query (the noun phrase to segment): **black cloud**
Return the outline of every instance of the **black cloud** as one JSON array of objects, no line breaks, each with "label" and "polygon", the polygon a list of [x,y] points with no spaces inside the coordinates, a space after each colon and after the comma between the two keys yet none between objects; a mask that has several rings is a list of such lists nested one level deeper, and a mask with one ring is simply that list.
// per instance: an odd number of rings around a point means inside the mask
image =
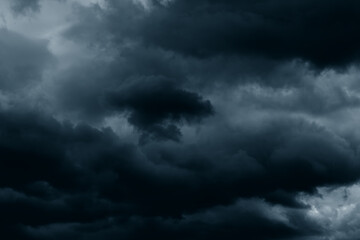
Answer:
[{"label": "black cloud", "polygon": [[[97,130],[85,125],[75,127],[35,113],[2,112],[0,133],[1,165],[1,197],[0,208],[6,213],[1,220],[11,229],[16,229],[28,236],[44,233],[45,240],[57,234],[56,225],[65,227],[62,232],[77,240],[90,234],[84,224],[100,224],[98,233],[106,239],[123,236],[127,239],[135,239],[139,237],[136,228],[154,237],[162,239],[180,234],[179,239],[195,236],[196,239],[207,239],[211,236],[246,236],[251,239],[266,239],[307,234],[320,234],[319,230],[305,231],[302,225],[296,227],[263,216],[261,212],[251,213],[238,206],[240,216],[231,217],[226,211],[216,218],[215,222],[210,221],[207,214],[197,217],[199,213],[222,204],[233,205],[241,197],[259,197],[275,203],[304,208],[292,200],[299,191],[314,192],[316,186],[351,183],[359,178],[359,168],[354,151],[349,143],[319,127],[301,121],[284,119],[264,126],[255,134],[243,129],[220,135],[209,142],[200,142],[194,146],[180,146],[176,144],[166,147],[159,143],[154,145],[136,146],[124,143],[109,129]],[[191,214],[190,220],[175,220],[180,217]],[[71,223],[80,225],[72,230]],[[303,215],[304,224],[310,224]],[[264,229],[260,232],[254,231],[258,228]],[[242,223],[242,217],[248,220]],[[122,231],[120,226],[126,226]]]},{"label": "black cloud", "polygon": [[[29,231],[31,235],[39,239],[46,239],[56,233],[59,239],[65,237],[69,237],[73,239],[80,239],[84,236],[88,239],[96,239],[100,238],[111,239],[115,239],[121,237],[128,239],[138,239],[150,236],[157,239],[216,239],[220,238],[233,239],[243,238],[252,239],[275,239],[279,238],[290,239],[295,236],[306,236],[319,232],[314,228],[318,227],[308,225],[308,230],[304,231],[299,230],[285,223],[280,220],[274,219],[270,212],[266,212],[266,205],[260,201],[255,199],[254,201],[240,201],[232,206],[215,208],[202,212],[184,217],[184,219],[175,220],[173,219],[141,217],[137,216],[132,218],[126,223],[121,219],[113,219],[110,221],[102,221],[91,224],[62,224],[54,225],[47,228],[34,228]],[[261,228],[255,228],[256,223],[261,223]],[[289,211],[289,217],[296,214]],[[83,231],[93,229],[92,231],[87,231],[84,235]],[[246,210],[243,206],[247,206]],[[232,224],[237,221],[237,224]]]},{"label": "black cloud", "polygon": [[192,55],[200,57],[209,57],[219,55],[233,55],[264,56],[271,59],[294,59],[298,58],[310,61],[321,67],[343,65],[359,59],[359,51],[358,46],[359,36],[356,26],[360,21],[359,14],[360,6],[357,1],[309,1],[290,1],[281,0],[259,1],[174,1],[165,6],[158,4],[156,8],[144,22],[143,28],[141,28],[141,36],[146,43],[173,50],[188,55]]},{"label": "black cloud", "polygon": [[130,111],[129,122],[145,133],[143,137],[147,134],[159,139],[164,139],[179,140],[181,132],[175,124],[184,121],[190,123],[197,122],[213,113],[213,108],[209,101],[205,101],[198,94],[177,88],[170,82],[163,79],[150,78],[142,81],[134,81],[128,86],[124,86],[118,91],[114,93],[109,93],[107,98],[110,105],[119,111]]},{"label": "black cloud", "polygon": [[[348,192],[332,200],[330,215],[317,205],[324,188],[345,189],[360,180],[359,144],[360,140],[357,122],[360,89],[358,81],[359,67],[358,34],[356,30],[358,3],[354,1],[266,0],[255,1],[211,0],[134,1],[130,0],[80,1],[17,1],[11,2],[2,19],[9,20],[9,29],[0,29],[0,236],[5,239],[126,239],[230,239],[291,240],[350,239],[357,231],[347,231],[357,224],[356,216],[360,204],[342,205],[340,199],[350,198]],[[30,18],[17,17],[34,12],[38,13]],[[52,7],[59,8],[47,12]]]}]

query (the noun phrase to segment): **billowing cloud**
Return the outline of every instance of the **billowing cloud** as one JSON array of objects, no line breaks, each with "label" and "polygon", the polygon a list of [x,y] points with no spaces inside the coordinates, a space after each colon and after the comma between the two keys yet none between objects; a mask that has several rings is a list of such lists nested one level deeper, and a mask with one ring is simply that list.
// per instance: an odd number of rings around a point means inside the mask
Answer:
[{"label": "billowing cloud", "polygon": [[175,88],[170,82],[162,79],[146,79],[139,82],[135,81],[129,86],[122,87],[120,90],[114,93],[109,93],[108,101],[111,106],[119,111],[129,111],[129,122],[144,132],[144,134],[150,134],[156,138],[178,140],[180,132],[174,123],[185,121],[189,123],[199,121],[203,118],[212,114],[213,109],[209,101],[205,101],[197,94],[184,90]]},{"label": "billowing cloud", "polygon": [[[1,187],[3,196],[0,207],[4,208],[6,224],[21,230],[25,235],[42,234],[48,238],[57,233],[56,226],[60,227],[62,234],[68,234],[76,239],[87,235],[87,224],[99,224],[99,234],[107,239],[124,236],[140,237],[131,228],[139,229],[160,238],[175,236],[179,233],[206,239],[211,235],[220,236],[224,227],[229,229],[228,236],[247,236],[251,239],[268,239],[272,237],[292,236],[321,233],[316,229],[304,231],[302,224],[311,224],[306,218],[306,206],[297,201],[297,192],[313,193],[317,186],[345,184],[356,181],[359,175],[355,152],[345,140],[319,127],[301,121],[286,119],[260,126],[256,134],[243,129],[221,134],[210,141],[201,140],[195,145],[180,145],[173,143],[165,147],[161,142],[154,145],[137,146],[125,142],[109,129],[97,130],[85,125],[73,126],[33,113],[2,112],[0,145],[1,153]],[[271,204],[264,205],[248,200],[228,209],[216,206],[235,204],[238,199],[252,196],[285,206],[298,208],[298,210],[274,210]],[[207,228],[214,232],[209,235],[205,234]],[[238,212],[239,216],[228,215],[234,211]],[[176,220],[181,216],[189,216],[182,220]],[[252,229],[261,227],[261,233]],[[262,211],[270,211],[268,215],[263,215]],[[149,224],[155,228],[146,230]],[[256,210],[245,210],[251,206]],[[294,214],[300,215],[292,220]],[[303,222],[297,222],[301,216]],[[126,226],[122,231],[120,226]]]},{"label": "billowing cloud", "polygon": [[186,54],[201,57],[208,57],[219,55],[235,55],[262,56],[272,59],[293,59],[300,58],[322,67],[343,65],[359,59],[359,49],[357,49],[357,43],[359,36],[356,29],[356,23],[360,20],[357,13],[359,6],[358,1],[349,1],[345,4],[341,1],[291,1],[280,0],[262,1],[184,1],[174,1],[166,6],[155,4],[160,1],[153,1],[156,6],[154,10],[144,22],[141,35],[147,43]]},{"label": "billowing cloud", "polygon": [[180,0],[162,1],[103,0],[17,1],[2,3],[0,43],[0,232],[4,239],[105,239],[182,239],[339,240],[357,239],[360,168],[359,153],[360,133],[357,129],[360,100],[358,38],[356,28],[358,3],[354,1],[287,1],[283,0],[257,1]]}]

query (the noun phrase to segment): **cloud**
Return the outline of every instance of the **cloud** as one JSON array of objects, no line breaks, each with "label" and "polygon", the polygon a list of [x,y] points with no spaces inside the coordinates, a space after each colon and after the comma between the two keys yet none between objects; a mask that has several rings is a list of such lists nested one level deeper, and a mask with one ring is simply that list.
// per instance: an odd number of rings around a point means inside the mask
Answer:
[{"label": "cloud", "polygon": [[347,186],[319,188],[318,192],[315,196],[303,195],[300,200],[311,206],[307,211],[307,215],[322,226],[321,228],[325,230],[324,235],[330,238],[337,239],[356,239],[358,234],[358,230],[355,226],[358,224],[359,204],[358,200],[359,192],[359,185],[357,184]]},{"label": "cloud", "polygon": [[[149,236],[155,237],[157,239],[217,239],[220,237],[226,237],[226,239],[237,239],[244,236],[248,239],[268,239],[285,238],[292,239],[293,236],[300,235],[308,235],[316,233],[315,229],[310,227],[307,231],[300,231],[292,227],[286,220],[286,216],[287,212],[280,213],[278,208],[270,207],[267,204],[255,199],[250,201],[244,200],[239,200],[236,204],[226,207],[218,207],[191,215],[187,215],[182,219],[175,220],[157,217],[153,218],[149,217],[132,217],[126,223],[121,219],[113,219],[109,221],[104,220],[91,224],[56,224],[40,228],[31,228],[27,230],[31,235],[39,239],[47,239],[48,237],[56,235],[60,239],[64,237],[69,237],[72,239],[82,239],[83,236],[89,239],[116,239],[116,237],[121,237],[127,239],[137,239]],[[95,230],[83,233],[82,230],[91,229]],[[256,226],[261,223],[261,232]],[[232,224],[236,220],[236,225]]]},{"label": "cloud", "polygon": [[175,124],[184,121],[188,123],[197,122],[213,113],[213,108],[209,101],[205,101],[198,94],[177,88],[170,82],[163,79],[157,79],[151,78],[138,81],[134,80],[128,86],[124,86],[118,91],[109,94],[107,98],[110,105],[117,111],[130,111],[129,122],[135,126],[145,134],[144,137],[148,134],[153,137],[160,139],[169,139],[178,141],[181,133]]},{"label": "cloud", "polygon": [[40,0],[12,0],[11,3],[11,8],[16,15],[24,15],[28,14],[32,12],[36,12],[40,11]]},{"label": "cloud", "polygon": [[0,86],[2,91],[15,91],[29,86],[34,82],[40,82],[42,79],[42,74],[46,66],[53,60],[51,54],[48,50],[46,41],[32,40],[10,30],[4,29],[0,29]]},{"label": "cloud", "polygon": [[290,2],[282,0],[260,1],[253,2],[247,1],[174,1],[166,6],[157,5],[142,24],[141,33],[141,38],[148,44],[157,46],[184,54],[203,58],[222,55],[262,56],[271,59],[303,59],[311,62],[320,67],[335,66],[342,66],[353,61],[357,61],[359,57],[359,50],[357,46],[359,35],[355,27],[359,19],[356,10],[359,6],[357,1],[350,1],[345,4],[341,1],[294,1]]},{"label": "cloud", "polygon": [[[356,154],[347,141],[321,127],[298,120],[285,119],[259,126],[255,133],[244,128],[216,134],[206,132],[214,137],[209,141],[206,135],[194,145],[171,143],[167,146],[160,142],[141,146],[132,145],[122,140],[109,129],[97,130],[85,125],[73,126],[67,123],[60,123],[41,114],[14,112],[2,112],[0,133],[1,173],[0,179],[2,199],[0,206],[6,212],[4,220],[10,228],[19,229],[27,236],[35,233],[35,238],[46,239],[59,233],[56,229],[60,227],[62,233],[74,239],[93,234],[98,237],[103,235],[105,239],[122,236],[129,239],[137,238],[139,230],[160,238],[175,236],[197,236],[201,239],[223,235],[222,229],[226,228],[229,236],[247,236],[251,239],[263,239],[318,234],[315,229],[306,233],[298,221],[303,217],[303,224],[310,224],[305,215],[306,206],[295,204],[297,192],[313,193],[317,186],[345,184],[356,181],[359,175]],[[253,205],[251,200],[236,206],[234,210],[218,207],[234,205],[239,198],[261,198],[269,202],[294,207],[289,213],[292,223],[263,214],[263,209],[272,209],[271,204],[254,205],[255,212],[244,210]],[[99,225],[100,233],[88,232],[87,224]],[[239,216],[228,213],[238,211]],[[116,226],[128,226],[123,229]],[[258,228],[264,229],[259,233]]]},{"label": "cloud", "polygon": [[[58,1],[54,4],[39,1],[13,2],[18,5],[17,14],[39,13],[39,20],[30,23],[27,18],[15,18],[9,8],[5,10],[4,21],[10,16],[9,29],[0,30],[0,210],[0,229],[5,239],[143,239],[209,239],[318,240],[328,238],[339,240],[355,238],[358,208],[356,191],[350,186],[360,180],[359,133],[356,129],[359,110],[358,58],[356,2],[291,1],[277,0],[264,1],[200,0],[151,1],[143,2],[107,0],[100,2]],[[41,40],[25,37],[39,32]]]}]

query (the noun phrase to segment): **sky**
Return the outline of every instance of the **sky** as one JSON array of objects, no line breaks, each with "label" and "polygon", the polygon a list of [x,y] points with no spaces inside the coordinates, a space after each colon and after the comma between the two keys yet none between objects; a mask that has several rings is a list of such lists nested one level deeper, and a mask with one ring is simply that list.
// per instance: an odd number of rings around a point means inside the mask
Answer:
[{"label": "sky", "polygon": [[358,127],[360,115],[360,2],[353,0],[19,0],[0,0],[0,238],[22,240],[113,240],[117,239],[196,240],[357,240],[360,233],[360,131]]}]

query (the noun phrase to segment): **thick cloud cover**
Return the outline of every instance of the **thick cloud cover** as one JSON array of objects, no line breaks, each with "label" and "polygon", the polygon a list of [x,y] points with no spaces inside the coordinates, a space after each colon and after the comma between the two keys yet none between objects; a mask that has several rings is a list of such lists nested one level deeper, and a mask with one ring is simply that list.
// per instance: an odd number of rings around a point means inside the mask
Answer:
[{"label": "thick cloud cover", "polygon": [[172,1],[166,6],[161,5],[155,9],[146,20],[142,29],[143,37],[146,42],[186,54],[202,57],[207,57],[215,55],[231,55],[235,54],[253,56],[264,56],[271,59],[289,59],[298,58],[310,61],[316,65],[322,67],[343,65],[358,60],[359,56],[358,42],[359,36],[356,26],[360,22],[359,15],[360,6],[358,1],[319,1],[304,0],[292,1],[281,0],[239,1],[205,1],[201,0],[195,1]]},{"label": "thick cloud cover", "polygon": [[46,46],[46,42],[38,41],[27,39],[19,34],[18,34],[6,29],[0,29],[0,75],[1,81],[0,83],[1,91],[13,91],[18,90],[21,88],[28,87],[32,82],[41,80],[43,70],[51,61],[51,55]]},{"label": "thick cloud cover", "polygon": [[[318,127],[294,120],[284,120],[264,126],[256,134],[243,130],[235,134],[226,134],[211,141],[190,146],[171,145],[165,148],[160,144],[145,148],[125,143],[109,129],[97,130],[85,125],[74,126],[32,113],[2,112],[1,119],[1,201],[3,223],[10,231],[13,227],[27,236],[42,234],[48,237],[66,234],[82,240],[82,234],[110,239],[126,236],[131,240],[149,234],[162,239],[169,237],[207,239],[213,235],[219,237],[226,233],[230,239],[245,236],[251,239],[263,239],[321,233],[320,229],[304,229],[303,224],[310,224],[297,220],[305,217],[300,215],[292,219],[296,211],[291,209],[277,210],[261,200],[237,200],[246,197],[253,197],[290,207],[304,208],[294,197],[297,191],[313,192],[315,186],[350,183],[357,179],[359,168],[355,153],[347,143]],[[87,233],[88,223],[98,229],[93,233]],[[280,131],[278,137],[272,141],[273,131]],[[258,141],[269,142],[259,146]],[[224,228],[229,228],[229,232],[222,232]],[[264,229],[259,234],[257,228]],[[225,204],[230,207],[217,207]],[[285,124],[289,127],[279,128]]]},{"label": "thick cloud cover", "polygon": [[[123,87],[118,91],[109,94],[107,102],[118,110],[125,110],[130,111],[129,122],[146,133],[150,134],[159,139],[166,139],[179,140],[180,131],[172,122],[186,121],[190,123],[194,121],[199,121],[200,119],[213,113],[212,107],[209,101],[205,101],[197,94],[180,89],[175,88],[171,83],[165,80],[159,80],[151,78],[140,82],[134,81],[129,86]],[[169,121],[168,125],[163,125]]]},{"label": "thick cloud cover", "polygon": [[40,0],[14,0],[12,1],[11,2],[11,7],[15,14],[27,14],[32,12],[36,12],[40,10]]},{"label": "thick cloud cover", "polygon": [[358,52],[356,27],[359,7],[356,1],[287,1],[283,0],[255,1],[182,0],[160,1],[73,0],[55,1],[14,1],[5,8],[3,17],[4,27],[0,33],[0,233],[3,239],[105,239],[206,239],[317,240],[326,239],[343,240],[356,239],[358,232],[355,228],[358,223],[360,166],[359,153],[360,133],[357,129],[360,99]]}]

